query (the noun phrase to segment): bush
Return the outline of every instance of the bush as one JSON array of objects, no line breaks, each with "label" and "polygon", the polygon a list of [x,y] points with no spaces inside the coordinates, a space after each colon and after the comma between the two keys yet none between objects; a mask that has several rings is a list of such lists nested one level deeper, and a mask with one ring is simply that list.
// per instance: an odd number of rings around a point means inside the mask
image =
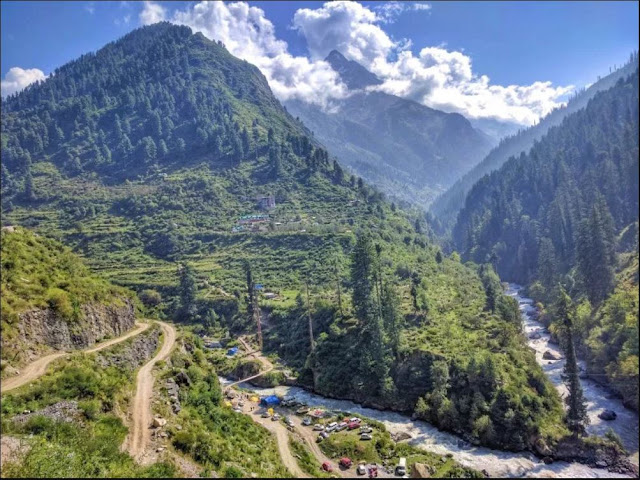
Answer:
[{"label": "bush", "polygon": [[65,319],[70,319],[74,318],[74,310],[71,301],[67,292],[58,288],[52,288],[47,291],[47,302],[51,308]]},{"label": "bush", "polygon": [[139,293],[138,296],[144,305],[149,308],[154,307],[158,305],[162,302],[162,298],[160,293],[155,290],[151,289],[146,289]]}]

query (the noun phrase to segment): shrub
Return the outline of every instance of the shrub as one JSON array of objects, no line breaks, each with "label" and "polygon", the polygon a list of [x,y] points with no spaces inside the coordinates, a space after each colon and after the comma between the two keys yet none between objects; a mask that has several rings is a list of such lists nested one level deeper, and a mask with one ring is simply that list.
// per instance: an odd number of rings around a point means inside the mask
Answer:
[{"label": "shrub", "polygon": [[47,302],[51,308],[65,319],[72,319],[74,316],[74,310],[71,301],[67,292],[58,288],[52,288],[47,291]]}]

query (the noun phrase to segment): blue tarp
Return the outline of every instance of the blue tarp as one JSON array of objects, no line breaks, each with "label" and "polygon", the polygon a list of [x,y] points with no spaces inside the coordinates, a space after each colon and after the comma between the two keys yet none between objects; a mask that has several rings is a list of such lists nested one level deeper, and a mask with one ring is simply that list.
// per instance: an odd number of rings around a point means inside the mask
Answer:
[{"label": "blue tarp", "polygon": [[227,353],[227,355],[231,356],[236,354],[238,351],[238,347],[234,347],[230,349],[229,349]]},{"label": "blue tarp", "polygon": [[260,402],[262,406],[271,406],[278,405],[280,404],[280,400],[277,396],[273,395],[265,397],[263,397]]}]

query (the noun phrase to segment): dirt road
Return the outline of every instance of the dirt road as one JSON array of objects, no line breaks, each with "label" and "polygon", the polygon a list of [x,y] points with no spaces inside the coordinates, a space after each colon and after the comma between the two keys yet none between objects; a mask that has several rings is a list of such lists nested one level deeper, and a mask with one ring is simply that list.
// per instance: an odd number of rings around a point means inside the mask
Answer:
[{"label": "dirt road", "polygon": [[[45,373],[49,364],[53,361],[57,359],[71,354],[71,352],[64,351],[58,352],[42,357],[26,366],[18,376],[2,380],[0,391],[4,393],[34,381]],[[124,335],[98,344],[91,348],[82,351],[88,353],[96,352],[126,340],[131,337],[139,334],[150,326],[148,323],[137,323],[135,328],[131,330]]]},{"label": "dirt road", "polygon": [[175,342],[176,336],[176,331],[171,325],[158,321],[163,330],[164,334],[163,344],[157,355],[153,358],[139,370],[136,379],[136,392],[131,405],[131,413],[132,425],[131,423],[129,434],[125,440],[124,449],[128,451],[133,458],[139,461],[143,460],[147,445],[149,444],[151,437],[150,427],[152,422],[151,407],[151,403],[153,391],[154,377],[152,371],[156,363],[168,357]]},{"label": "dirt road", "polygon": [[284,425],[278,421],[273,421],[269,418],[261,418],[257,412],[258,411],[249,412],[245,409],[245,413],[247,413],[253,421],[261,425],[271,432],[274,433],[281,458],[283,463],[292,475],[297,478],[310,478],[310,476],[301,469],[291,451],[289,444],[289,433]]},{"label": "dirt road", "polygon": [[273,364],[269,360],[263,356],[259,350],[252,351],[251,348],[243,338],[239,337],[239,341],[242,345],[246,352],[250,352],[246,355],[248,357],[252,356],[261,362],[265,369],[257,374],[251,376],[237,381],[230,384],[225,387],[225,391],[238,384],[252,380],[265,374],[273,370],[274,368]]}]

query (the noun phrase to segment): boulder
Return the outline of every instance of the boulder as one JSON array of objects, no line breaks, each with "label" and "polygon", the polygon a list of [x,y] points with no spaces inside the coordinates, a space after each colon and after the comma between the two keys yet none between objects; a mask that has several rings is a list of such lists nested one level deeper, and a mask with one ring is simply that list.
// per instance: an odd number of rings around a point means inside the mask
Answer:
[{"label": "boulder", "polygon": [[547,456],[543,458],[543,462],[548,465],[552,463],[553,463],[553,458]]},{"label": "boulder", "polygon": [[606,421],[611,421],[616,419],[617,415],[615,411],[606,409],[598,415],[599,418]]},{"label": "boulder", "polygon": [[543,354],[543,359],[548,360],[560,360],[562,357],[560,355],[549,350],[546,350]]},{"label": "boulder", "polygon": [[605,468],[609,465],[603,460],[598,460],[597,462],[596,460],[595,466],[598,468]]},{"label": "boulder", "polygon": [[487,478],[491,477],[490,476],[489,472],[485,469],[481,470],[481,473]]},{"label": "boulder", "polygon": [[400,432],[396,434],[391,434],[392,439],[397,443],[398,442],[412,438],[411,435],[406,432]]},{"label": "boulder", "polygon": [[534,332],[529,335],[529,339],[534,340],[540,339],[541,338],[541,334],[537,331],[535,332]]},{"label": "boulder", "polygon": [[153,420],[152,425],[153,423],[153,427],[158,428],[165,426],[167,422],[167,420],[161,417],[154,417]]},{"label": "boulder", "polygon": [[535,442],[534,446],[537,453],[543,457],[547,457],[551,455],[552,451],[542,438],[538,438]]},{"label": "boulder", "polygon": [[431,474],[430,475],[430,470],[427,464],[420,463],[416,463],[412,465],[411,472],[411,478],[429,478]]},{"label": "boulder", "polygon": [[179,372],[176,376],[176,382],[181,385],[188,385],[190,386],[192,382],[191,381],[190,377],[184,372]]}]

